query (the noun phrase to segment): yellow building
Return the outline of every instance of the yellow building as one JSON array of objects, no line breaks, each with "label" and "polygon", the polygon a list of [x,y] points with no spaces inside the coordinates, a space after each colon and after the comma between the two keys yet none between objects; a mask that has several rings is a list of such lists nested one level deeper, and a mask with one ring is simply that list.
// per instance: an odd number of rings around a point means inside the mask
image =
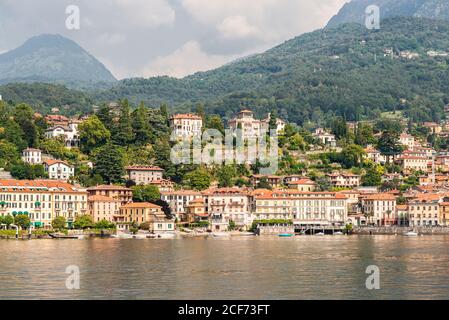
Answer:
[{"label": "yellow building", "polygon": [[62,216],[66,219],[68,227],[72,226],[73,222],[78,215],[83,215],[87,213],[87,192],[72,185],[64,182],[51,180],[0,180],[0,216],[25,214],[29,216],[34,227],[50,227],[53,219],[58,216]]},{"label": "yellow building", "polygon": [[150,203],[143,202],[145,203],[130,203],[120,207],[119,215],[116,215],[114,220],[117,225],[117,230],[129,230],[133,223],[140,225],[147,222],[149,223],[149,231],[154,233],[169,232],[174,231],[175,227],[174,219],[168,219],[160,206]]},{"label": "yellow building", "polygon": [[104,220],[106,220],[110,222],[114,222],[114,217],[119,213],[121,205],[121,201],[110,197],[96,195],[88,197],[88,202],[89,214],[91,215],[94,222],[98,222]]}]

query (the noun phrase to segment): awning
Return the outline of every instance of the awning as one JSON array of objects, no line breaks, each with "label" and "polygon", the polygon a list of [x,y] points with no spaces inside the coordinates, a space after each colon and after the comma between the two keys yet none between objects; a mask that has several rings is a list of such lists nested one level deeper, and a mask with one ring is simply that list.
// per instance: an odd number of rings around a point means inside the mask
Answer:
[{"label": "awning", "polygon": [[41,227],[42,226],[42,222],[34,222],[34,226],[37,227]]}]

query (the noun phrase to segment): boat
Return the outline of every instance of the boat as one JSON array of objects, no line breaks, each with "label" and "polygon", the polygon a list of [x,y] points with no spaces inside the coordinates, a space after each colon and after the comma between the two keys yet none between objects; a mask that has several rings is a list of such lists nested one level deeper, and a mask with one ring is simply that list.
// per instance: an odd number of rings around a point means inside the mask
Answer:
[{"label": "boat", "polygon": [[59,233],[50,233],[49,236],[54,239],[80,239],[81,236],[77,235],[67,235]]},{"label": "boat", "polygon": [[162,234],[158,234],[157,237],[157,238],[162,239],[173,239],[177,236],[173,233],[160,233]]},{"label": "boat", "polygon": [[337,231],[339,232],[335,232],[334,235],[343,235],[343,232]]},{"label": "boat", "polygon": [[413,231],[410,231],[404,234],[406,236],[415,237],[413,236],[418,236],[419,234],[417,232]]},{"label": "boat", "polygon": [[295,234],[287,233],[283,233],[278,235],[280,237],[293,237],[294,235]]},{"label": "boat", "polygon": [[147,235],[143,234],[135,234],[137,235],[133,235],[132,238],[135,239],[140,239],[138,240],[146,239],[147,237]]},{"label": "boat", "polygon": [[213,232],[211,235],[216,238],[225,238],[230,237],[230,234],[225,232]]},{"label": "boat", "polygon": [[121,239],[131,239],[134,237],[130,234],[122,233],[114,235],[113,235],[110,237]]},{"label": "boat", "polygon": [[322,232],[318,232],[320,233],[316,233],[315,236],[322,236],[326,235]]}]

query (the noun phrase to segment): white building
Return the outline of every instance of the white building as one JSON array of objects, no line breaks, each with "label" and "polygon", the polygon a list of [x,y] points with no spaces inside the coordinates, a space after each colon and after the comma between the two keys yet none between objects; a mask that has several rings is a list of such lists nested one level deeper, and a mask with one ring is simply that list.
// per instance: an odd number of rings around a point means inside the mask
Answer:
[{"label": "white building", "polygon": [[415,138],[411,135],[406,133],[402,133],[400,136],[399,141],[403,146],[406,146],[409,150],[413,150],[413,149],[415,146]]},{"label": "white building", "polygon": [[61,160],[48,160],[44,162],[44,168],[49,177],[49,179],[56,180],[67,181],[72,177],[74,176],[74,167]]},{"label": "white building", "polygon": [[[237,116],[229,121],[229,128],[232,130],[242,130],[242,138],[245,139],[251,138],[258,137],[263,133],[269,133],[269,125],[271,117],[269,113],[266,119],[260,120],[254,118],[254,113],[250,110],[241,110]],[[282,119],[276,118],[276,130],[278,134],[284,131],[286,123]]]},{"label": "white building", "polygon": [[35,164],[41,164],[42,162],[42,153],[40,149],[27,148],[22,151],[22,160],[26,163],[34,165]]},{"label": "white building", "polygon": [[172,191],[166,192],[161,191],[161,199],[169,204],[171,210],[173,215],[175,215],[178,221],[183,221],[186,216],[187,207],[190,203],[192,201],[196,199],[202,198],[202,193],[197,191],[191,190],[180,190],[176,191]]},{"label": "white building", "polygon": [[196,137],[200,137],[202,132],[202,128],[203,122],[201,117],[197,115],[193,114],[175,114],[170,119],[170,127],[173,133],[177,138]]},{"label": "white building", "polygon": [[332,134],[327,132],[322,128],[317,128],[314,133],[313,136],[314,137],[320,141],[323,145],[330,147],[335,148],[337,144],[337,141],[335,135]]},{"label": "white building", "polygon": [[45,133],[46,138],[49,139],[61,137],[64,137],[64,140],[66,147],[70,148],[74,147],[78,147],[80,142],[78,128],[78,122],[73,121],[68,124],[68,126],[60,125],[56,125],[47,129]]}]

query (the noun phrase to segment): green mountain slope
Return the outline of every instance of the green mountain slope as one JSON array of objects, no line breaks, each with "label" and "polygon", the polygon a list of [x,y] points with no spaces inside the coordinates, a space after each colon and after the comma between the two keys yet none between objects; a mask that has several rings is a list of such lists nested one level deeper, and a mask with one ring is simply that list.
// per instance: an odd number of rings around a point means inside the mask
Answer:
[{"label": "green mountain slope", "polygon": [[[360,25],[354,24],[343,25],[337,28],[324,29],[297,37],[262,54],[252,56],[211,71],[199,73],[182,79],[163,77],[147,79],[130,79],[120,82],[111,89],[97,92],[94,96],[95,100],[114,100],[126,97],[136,104],[142,100],[153,106],[163,102],[168,102],[179,110],[191,109],[196,102],[204,102],[207,111],[219,114],[227,118],[244,106],[254,109],[259,116],[276,108],[280,116],[287,120],[300,123],[310,120],[329,118],[335,115],[343,115],[349,120],[364,118],[377,118],[382,111],[403,110],[414,120],[425,120],[438,119],[442,114],[443,105],[449,101],[449,57],[428,57],[426,53],[430,50],[449,51],[449,27],[446,22],[417,18],[396,18],[384,20],[381,30],[370,31]],[[411,60],[399,57],[400,52],[410,50],[420,54],[419,58]],[[394,49],[394,57],[384,54],[384,49]]]},{"label": "green mountain slope", "polygon": [[20,103],[26,103],[32,106],[35,111],[45,114],[51,113],[51,109],[55,107],[59,108],[62,114],[67,115],[75,115],[90,112],[92,107],[92,99],[84,93],[69,89],[62,85],[57,85],[38,83],[16,83],[0,86],[0,92],[3,100],[10,102],[13,104]]},{"label": "green mountain slope", "polygon": [[79,84],[87,84],[97,82],[115,82],[116,80],[112,74],[97,60],[74,42],[59,35],[42,35],[31,38],[21,46],[15,49],[0,55],[0,83],[25,82],[43,82],[60,83],[75,86]]},{"label": "green mountain slope", "polygon": [[449,1],[445,0],[352,0],[352,1],[344,5],[342,9],[330,20],[327,27],[334,27],[344,23],[352,23],[350,22],[364,24],[366,15],[365,12],[366,8],[370,5],[376,5],[380,7],[380,13],[382,19],[399,16],[406,17],[421,17],[435,19],[449,20]]}]

